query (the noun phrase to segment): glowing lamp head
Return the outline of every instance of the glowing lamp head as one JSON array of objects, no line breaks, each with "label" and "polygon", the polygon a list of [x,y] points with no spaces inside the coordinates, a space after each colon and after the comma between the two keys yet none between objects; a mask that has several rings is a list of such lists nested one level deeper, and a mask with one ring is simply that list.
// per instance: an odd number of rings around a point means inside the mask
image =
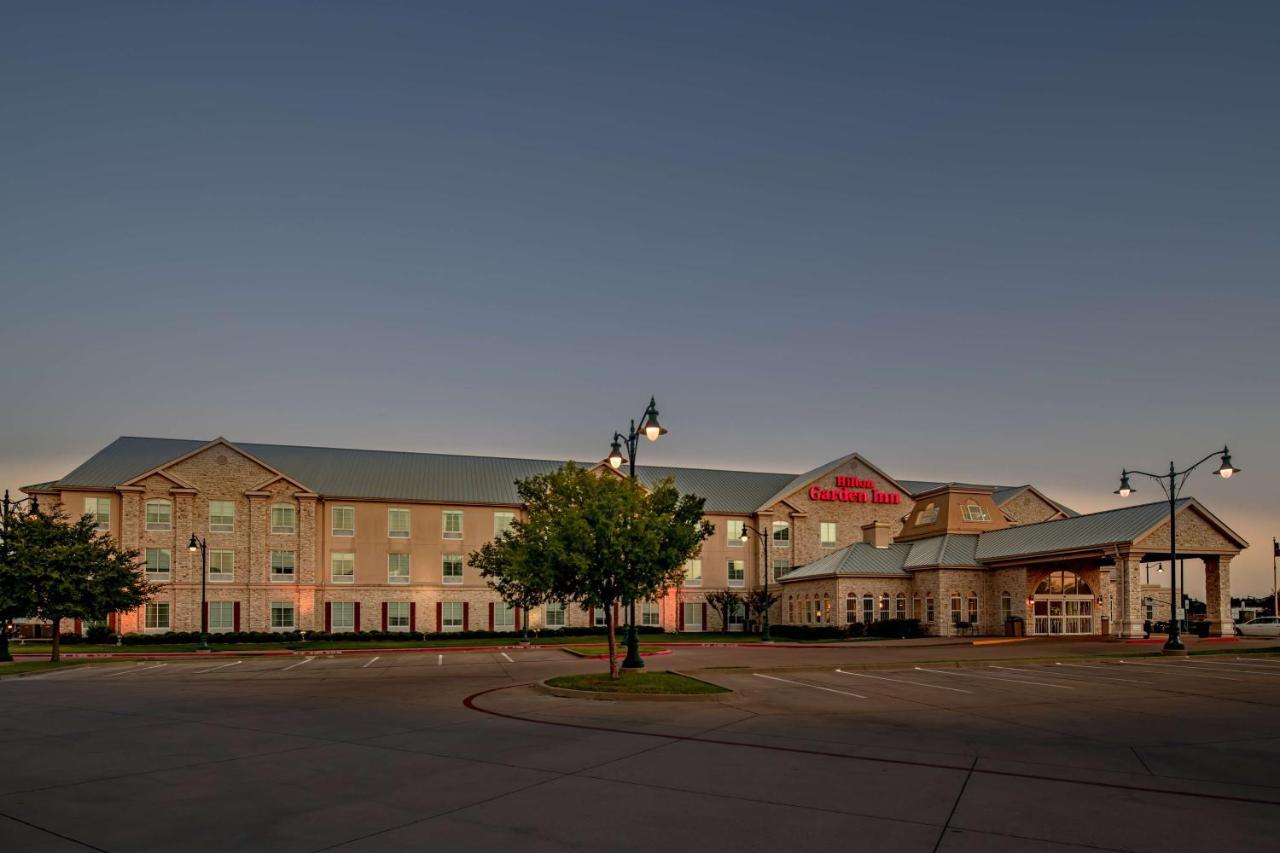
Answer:
[{"label": "glowing lamp head", "polygon": [[650,441],[656,441],[660,436],[664,435],[668,432],[659,422],[655,399],[651,397],[651,401],[646,410],[643,423],[643,432]]},{"label": "glowing lamp head", "polygon": [[611,450],[607,460],[610,466],[615,470],[619,469],[624,462],[626,461],[621,452],[620,442],[615,438],[611,445]]},{"label": "glowing lamp head", "polygon": [[192,534],[188,544],[188,548],[189,552],[195,552],[199,550],[199,545],[197,540],[194,534]]},{"label": "glowing lamp head", "polygon": [[1163,564],[1158,564],[1157,567],[1157,572],[1158,574],[1162,574],[1164,573],[1164,569]]},{"label": "glowing lamp head", "polygon": [[744,543],[748,542],[749,538],[747,528],[744,526],[742,529],[739,537],[741,542]]},{"label": "glowing lamp head", "polygon": [[1120,486],[1114,493],[1122,497],[1127,497],[1135,491],[1131,486],[1127,472],[1122,472]]},{"label": "glowing lamp head", "polygon": [[1214,472],[1223,479],[1229,479],[1234,473],[1238,473],[1241,469],[1234,467],[1232,463],[1230,454],[1228,449],[1225,447],[1221,457],[1221,463],[1219,468]]}]

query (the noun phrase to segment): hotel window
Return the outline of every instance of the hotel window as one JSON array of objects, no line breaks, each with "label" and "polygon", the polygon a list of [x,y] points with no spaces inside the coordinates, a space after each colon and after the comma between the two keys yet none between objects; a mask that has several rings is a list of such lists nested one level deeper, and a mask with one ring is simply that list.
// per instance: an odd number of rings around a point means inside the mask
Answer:
[{"label": "hotel window", "polygon": [[443,602],[441,606],[442,622],[442,631],[457,631],[463,629],[464,605],[460,602]]},{"label": "hotel window", "polygon": [[209,501],[209,531],[217,533],[228,533],[234,531],[234,525],[235,505],[233,501],[222,501]]},{"label": "hotel window", "polygon": [[234,551],[228,550],[209,550],[208,555],[208,578],[210,582],[231,582],[234,578]]},{"label": "hotel window", "polygon": [[834,548],[837,541],[837,524],[833,522],[820,522],[820,542],[822,547],[827,548]]},{"label": "hotel window", "polygon": [[496,511],[493,518],[494,526],[493,534],[495,538],[510,528],[516,515],[512,512]]},{"label": "hotel window", "polygon": [[388,555],[388,584],[410,584],[410,555],[406,553],[393,553]]},{"label": "hotel window", "polygon": [[157,581],[168,581],[171,576],[171,553],[169,549],[147,548],[145,552],[145,571],[148,580]]},{"label": "hotel window", "polygon": [[939,514],[939,507],[933,503],[929,503],[918,515],[914,525],[918,526],[927,525],[936,522]]},{"label": "hotel window", "polygon": [[163,500],[154,500],[146,502],[145,511],[145,529],[149,531],[170,531],[172,527],[172,507],[169,501]]},{"label": "hotel window", "polygon": [[208,616],[207,623],[209,633],[215,633],[232,631],[234,627],[234,602],[226,601],[219,601],[215,602],[208,602]]},{"label": "hotel window", "polygon": [[290,602],[270,602],[270,610],[271,630],[276,631],[289,631],[295,629],[295,605]]},{"label": "hotel window", "polygon": [[963,516],[964,520],[972,522],[986,522],[990,521],[990,516],[985,508],[976,503],[966,503],[963,508]]},{"label": "hotel window", "polygon": [[950,602],[951,620],[953,625],[958,624],[962,621],[963,616],[962,611],[963,603],[960,595],[956,594],[950,597]]},{"label": "hotel window", "polygon": [[869,625],[874,619],[874,600],[872,596],[868,595],[864,595],[862,599],[862,622]]},{"label": "hotel window", "polygon": [[288,550],[272,550],[270,554],[270,566],[271,574],[270,581],[278,583],[292,583],[295,579],[295,552]]},{"label": "hotel window", "polygon": [[544,607],[544,626],[547,628],[558,628],[565,626],[565,612],[564,605],[559,602],[547,602]]},{"label": "hotel window", "polygon": [[463,539],[463,515],[462,511],[444,511],[442,517],[443,539]]},{"label": "hotel window", "polygon": [[774,547],[787,547],[790,543],[790,523],[783,521],[778,521],[772,523],[772,539]]},{"label": "hotel window", "polygon": [[775,559],[773,562],[773,580],[778,580],[791,570],[790,561],[786,559]]},{"label": "hotel window", "polygon": [[741,520],[728,520],[726,524],[727,538],[727,546],[737,548],[743,547],[742,537],[745,530],[745,522]]},{"label": "hotel window", "polygon": [[331,510],[331,535],[348,537],[354,535],[354,507],[335,506]]},{"label": "hotel window", "polygon": [[906,597],[904,593],[898,593],[896,597],[895,605],[895,615],[896,619],[903,620],[907,618],[906,603]]},{"label": "hotel window", "polygon": [[408,631],[410,627],[410,604],[407,602],[389,602],[387,605],[387,620],[388,630],[393,631]]},{"label": "hotel window", "polygon": [[355,611],[354,602],[331,602],[330,607],[330,615],[331,631],[336,632],[350,632],[355,630]]},{"label": "hotel window", "polygon": [[912,601],[912,610],[911,614],[913,619],[920,620],[922,619],[921,600],[919,595],[914,595]]},{"label": "hotel window", "polygon": [[594,612],[594,627],[606,627],[606,620],[607,616],[605,608],[601,608],[593,608]]},{"label": "hotel window", "polygon": [[292,505],[284,504],[276,504],[271,507],[271,534],[292,534],[296,532],[295,510]]},{"label": "hotel window", "polygon": [[691,559],[686,562],[685,567],[685,585],[695,587],[701,586],[702,582],[702,568],[700,559]]},{"label": "hotel window", "polygon": [[392,508],[388,510],[388,536],[391,538],[408,538],[410,535],[410,510],[402,508]]},{"label": "hotel window", "polygon": [[796,603],[793,595],[787,595],[787,607],[788,621],[792,623],[796,623]]},{"label": "hotel window", "polygon": [[166,630],[170,628],[170,604],[166,602],[154,602],[145,604],[144,619],[144,625],[147,630]]},{"label": "hotel window", "polygon": [[728,586],[743,586],[745,583],[745,561],[738,559],[730,559],[727,564],[728,572]]},{"label": "hotel window", "polygon": [[804,603],[805,622],[810,623],[814,622],[813,603],[807,594]]},{"label": "hotel window", "polygon": [[508,604],[500,601],[495,604],[494,613],[494,630],[514,630],[515,622],[515,609]]},{"label": "hotel window", "polygon": [[935,622],[935,606],[933,596],[927,596],[925,600],[925,622],[931,624]]},{"label": "hotel window", "polygon": [[1012,614],[1012,601],[1010,593],[1006,592],[1001,593],[1001,620],[1002,624],[1008,620]]},{"label": "hotel window", "polygon": [[879,600],[880,604],[878,617],[879,621],[887,621],[889,617],[889,613],[890,599],[888,593],[883,593]]},{"label": "hotel window", "polygon": [[682,604],[684,617],[684,628],[688,631],[701,631],[703,627],[702,618],[702,604],[697,602],[686,602]]},{"label": "hotel window", "polygon": [[968,616],[967,621],[972,625],[977,625],[979,620],[979,600],[976,594],[971,592],[967,600],[967,608]]},{"label": "hotel window", "polygon": [[84,513],[93,517],[95,528],[99,530],[108,530],[110,526],[110,513],[111,503],[109,498],[86,497],[84,501]]},{"label": "hotel window", "polygon": [[354,584],[355,557],[354,553],[348,552],[333,552],[331,556],[331,582],[341,584]]},{"label": "hotel window", "polygon": [[853,624],[857,622],[857,605],[858,601],[857,597],[853,592],[846,595],[845,620],[845,624]]},{"label": "hotel window", "polygon": [[658,627],[661,623],[661,616],[659,604],[653,601],[644,601],[641,605],[641,614],[640,625]]},{"label": "hotel window", "polygon": [[461,554],[444,554],[442,558],[442,582],[446,584],[463,584],[463,558]]}]

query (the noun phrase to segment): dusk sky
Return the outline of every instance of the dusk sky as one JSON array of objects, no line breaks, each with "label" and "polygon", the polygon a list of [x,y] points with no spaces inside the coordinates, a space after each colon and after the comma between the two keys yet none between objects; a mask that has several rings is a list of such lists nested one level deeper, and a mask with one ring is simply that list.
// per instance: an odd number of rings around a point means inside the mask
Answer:
[{"label": "dusk sky", "polygon": [[[1273,3],[767,3],[645,2],[283,3],[8,3],[0,17],[0,341],[0,487],[57,478],[121,434],[595,460],[654,394],[671,435],[643,449],[642,462],[798,472],[854,450],[898,477],[1034,485],[1079,511],[1112,507],[1121,466],[1158,470],[1229,444],[1243,473],[1226,483],[1202,468],[1186,488],[1252,543],[1232,567],[1234,594],[1269,593],[1280,476],[1280,103],[1280,7]],[[1138,481],[1131,502],[1161,497],[1156,484]],[[1203,591],[1199,561],[1187,561],[1190,591]]]}]

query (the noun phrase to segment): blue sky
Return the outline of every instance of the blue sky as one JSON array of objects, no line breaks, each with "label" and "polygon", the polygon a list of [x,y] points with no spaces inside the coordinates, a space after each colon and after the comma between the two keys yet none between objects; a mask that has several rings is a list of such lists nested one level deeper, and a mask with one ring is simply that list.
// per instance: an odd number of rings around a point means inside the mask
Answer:
[{"label": "blue sky", "polygon": [[671,437],[645,450],[650,462],[799,471],[855,449],[897,476],[1035,484],[1081,510],[1110,507],[1120,466],[1159,468],[1230,443],[1244,474],[1228,483],[1198,474],[1187,488],[1254,543],[1237,564],[1237,591],[1268,591],[1280,456],[1276,448],[1280,147],[1280,9],[1268,3],[435,3],[12,3],[0,32],[0,332],[7,367],[0,375],[0,485],[57,477],[120,433],[586,459],[605,454],[610,434],[656,393]]}]

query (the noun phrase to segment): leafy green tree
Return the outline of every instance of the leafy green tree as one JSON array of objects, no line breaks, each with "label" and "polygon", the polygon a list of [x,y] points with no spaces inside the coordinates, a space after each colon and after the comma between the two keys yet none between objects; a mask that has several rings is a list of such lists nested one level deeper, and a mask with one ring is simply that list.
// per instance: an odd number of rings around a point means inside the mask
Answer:
[{"label": "leafy green tree", "polygon": [[649,490],[611,473],[596,473],[570,463],[553,472],[519,481],[515,484],[526,509],[526,518],[513,524],[510,531],[468,557],[501,595],[528,595],[532,601],[554,600],[602,610],[606,617],[611,678],[618,678],[615,604],[657,597],[680,579],[684,563],[696,554],[713,529],[702,517],[705,499],[679,493],[669,479]]},{"label": "leafy green tree", "polygon": [[60,630],[63,619],[103,620],[112,612],[135,610],[155,595],[156,587],[145,580],[139,565],[139,552],[120,548],[110,537],[98,533],[91,515],[72,522],[58,511],[48,512],[40,510],[12,520],[7,530],[4,553],[0,555],[0,601],[9,603],[22,615],[49,620],[53,627],[51,661],[60,660]]},{"label": "leafy green tree", "polygon": [[710,592],[705,595],[705,601],[710,607],[721,615],[723,630],[727,631],[730,623],[731,614],[743,603],[743,596],[734,591],[725,589]]},{"label": "leafy green tree", "polygon": [[766,594],[766,590],[762,587],[751,590],[742,597],[749,621],[754,617],[762,624],[764,614],[781,599],[781,595],[770,590]]}]

